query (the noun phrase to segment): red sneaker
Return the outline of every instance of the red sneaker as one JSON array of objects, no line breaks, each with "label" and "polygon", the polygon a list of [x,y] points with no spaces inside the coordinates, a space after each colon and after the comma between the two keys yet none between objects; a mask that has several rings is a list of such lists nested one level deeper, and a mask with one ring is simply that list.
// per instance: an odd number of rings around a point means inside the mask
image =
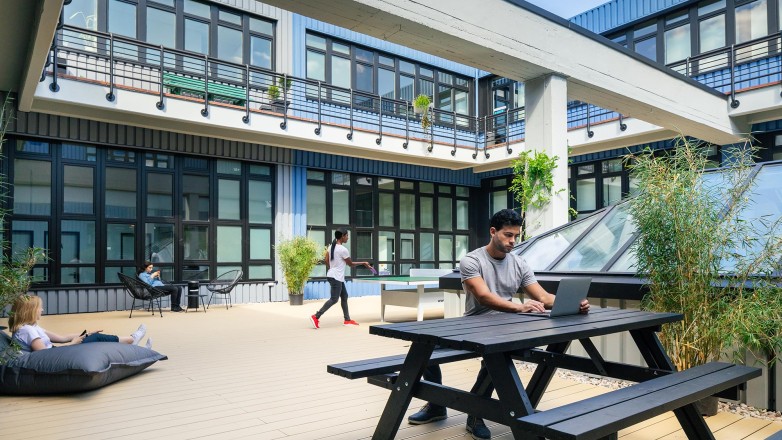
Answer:
[{"label": "red sneaker", "polygon": [[311,324],[314,329],[319,329],[319,321],[315,314],[310,317],[310,320]]},{"label": "red sneaker", "polygon": [[343,325],[348,326],[357,326],[359,325],[356,321],[352,320],[345,320],[343,324]]}]

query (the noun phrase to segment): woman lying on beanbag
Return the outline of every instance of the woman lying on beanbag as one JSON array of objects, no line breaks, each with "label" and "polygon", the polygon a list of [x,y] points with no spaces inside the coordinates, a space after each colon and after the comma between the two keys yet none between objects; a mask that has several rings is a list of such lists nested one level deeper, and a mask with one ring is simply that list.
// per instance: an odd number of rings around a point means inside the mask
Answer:
[{"label": "woman lying on beanbag", "polygon": [[[146,334],[146,327],[142,324],[129,336],[119,336],[103,334],[98,330],[89,332],[85,331],[80,334],[74,334],[61,335],[48,331],[39,326],[38,323],[44,310],[41,298],[37,296],[27,295],[22,295],[15,300],[12,306],[9,322],[10,330],[13,334],[13,339],[20,345],[22,352],[32,352],[52,348],[53,342],[68,345],[74,345],[82,343],[101,342],[117,342],[127,344],[137,344]],[[149,337],[146,342],[146,347],[151,349],[152,341]]]}]

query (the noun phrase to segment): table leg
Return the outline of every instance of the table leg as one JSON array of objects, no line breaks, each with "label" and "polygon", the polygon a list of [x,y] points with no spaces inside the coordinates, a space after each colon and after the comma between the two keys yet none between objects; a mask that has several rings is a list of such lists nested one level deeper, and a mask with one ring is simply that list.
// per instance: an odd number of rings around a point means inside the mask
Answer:
[{"label": "table leg", "polygon": [[413,396],[413,390],[419,382],[434,349],[432,345],[419,342],[413,342],[400,372],[397,378],[395,386],[392,390],[372,438],[374,440],[393,440],[397,432]]},{"label": "table leg", "polygon": [[418,285],[417,288],[418,301],[417,308],[417,321],[422,321],[424,312],[422,302],[423,295],[425,291],[425,286],[423,285]]},{"label": "table leg", "polygon": [[384,320],[385,306],[386,308],[385,299],[385,294],[384,296],[385,290],[385,284],[381,284],[380,286],[381,290],[381,313],[380,311],[381,322],[385,322]]},{"label": "table leg", "polygon": [[514,438],[519,439],[527,438],[525,432],[519,429],[514,422],[514,419],[535,413],[510,355],[506,353],[484,355],[484,362],[498,395],[502,410],[497,421],[510,427]]},{"label": "table leg", "polygon": [[[557,370],[556,366],[545,364],[538,364],[528,384],[527,388],[530,402],[533,407],[537,407],[546,389]],[[548,345],[546,351],[559,354],[563,354],[569,347],[570,341]]]},{"label": "table leg", "polygon": [[[657,368],[670,371],[677,371],[676,368],[665,351],[657,336],[655,329],[630,330],[631,334],[639,349],[642,356],[651,368]],[[707,440],[714,440],[713,434],[694,404],[690,404],[673,411],[677,418],[683,430],[689,439]]]}]

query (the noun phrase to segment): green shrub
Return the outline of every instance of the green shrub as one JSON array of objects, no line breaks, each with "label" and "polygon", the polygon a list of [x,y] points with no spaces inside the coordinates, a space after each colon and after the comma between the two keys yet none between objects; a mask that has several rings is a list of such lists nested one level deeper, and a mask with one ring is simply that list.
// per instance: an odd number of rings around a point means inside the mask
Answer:
[{"label": "green shrub", "polygon": [[276,246],[276,250],[279,262],[290,294],[303,294],[305,285],[313,269],[318,263],[322,255],[320,253],[321,247],[315,241],[308,237],[304,236],[298,236],[291,239],[280,241]]},{"label": "green shrub", "polygon": [[704,147],[680,136],[672,153],[656,155],[649,152],[633,157],[632,174],[638,185],[638,195],[630,200],[630,213],[637,228],[638,238],[632,246],[637,258],[637,274],[649,280],[649,292],[642,301],[642,308],[656,311],[682,313],[683,321],[665,325],[659,336],[674,364],[681,370],[715,360],[732,350],[739,360],[745,348],[765,350],[773,363],[782,346],[781,320],[782,291],[770,277],[778,267],[782,243],[778,218],[763,226],[742,220],[741,214],[751,203],[752,148],[736,150],[726,162],[735,165],[722,173],[723,182],[709,185],[702,174],[707,164],[707,154]]}]

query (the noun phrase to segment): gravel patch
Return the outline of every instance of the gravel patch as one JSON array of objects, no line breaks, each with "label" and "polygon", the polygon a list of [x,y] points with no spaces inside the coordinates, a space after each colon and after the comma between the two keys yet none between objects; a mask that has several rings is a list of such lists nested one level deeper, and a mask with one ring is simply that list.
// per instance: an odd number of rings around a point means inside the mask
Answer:
[{"label": "gravel patch", "polygon": [[[618,389],[633,385],[634,382],[625,381],[617,379],[594,376],[562,369],[558,369],[556,374],[560,378],[580,383],[612,389]],[[726,401],[719,401],[719,411],[729,412],[737,414],[742,416],[782,422],[782,412],[778,411],[771,411],[764,409],[752,407],[742,403]],[[536,364],[516,361],[516,364],[521,370],[531,372],[535,370]]]}]

